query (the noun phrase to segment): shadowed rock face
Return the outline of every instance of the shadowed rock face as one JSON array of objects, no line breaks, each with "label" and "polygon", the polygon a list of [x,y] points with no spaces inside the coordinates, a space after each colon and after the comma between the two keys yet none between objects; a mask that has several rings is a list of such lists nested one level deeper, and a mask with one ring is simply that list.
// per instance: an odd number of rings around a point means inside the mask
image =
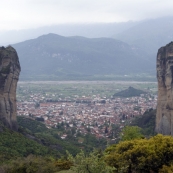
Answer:
[{"label": "shadowed rock face", "polygon": [[16,90],[17,84],[19,77],[20,70],[21,70],[17,53],[14,48],[13,48],[10,46],[6,47],[8,48],[0,47],[0,121],[3,122],[4,125],[13,130],[17,130],[16,113],[17,113],[16,108]]},{"label": "shadowed rock face", "polygon": [[166,135],[173,135],[173,42],[170,43],[164,47],[162,47],[158,50],[157,59],[157,70],[158,88],[158,101],[157,105],[156,124],[156,132]]}]

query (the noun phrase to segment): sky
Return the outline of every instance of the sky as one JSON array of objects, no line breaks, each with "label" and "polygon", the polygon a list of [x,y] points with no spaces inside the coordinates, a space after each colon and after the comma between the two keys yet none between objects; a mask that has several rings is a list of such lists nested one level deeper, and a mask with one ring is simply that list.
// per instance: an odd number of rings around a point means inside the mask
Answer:
[{"label": "sky", "polygon": [[54,25],[68,23],[104,23],[117,22],[136,21],[146,19],[162,17],[167,16],[173,16],[173,0],[118,0],[0,0],[0,30],[2,31],[15,29],[15,30],[36,28],[41,26]]}]

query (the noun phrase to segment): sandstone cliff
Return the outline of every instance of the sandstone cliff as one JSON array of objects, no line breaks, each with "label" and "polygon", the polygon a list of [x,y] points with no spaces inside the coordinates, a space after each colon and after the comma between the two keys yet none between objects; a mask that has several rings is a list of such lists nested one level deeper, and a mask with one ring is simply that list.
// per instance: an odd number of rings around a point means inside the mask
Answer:
[{"label": "sandstone cliff", "polygon": [[162,47],[158,50],[157,59],[157,70],[158,88],[158,101],[157,105],[156,122],[156,132],[161,133],[167,135],[173,135],[173,42],[170,43],[164,47]]},{"label": "sandstone cliff", "polygon": [[14,48],[13,48],[10,46],[6,47],[8,48],[0,47],[0,120],[3,124],[9,128],[14,129],[12,130],[17,130],[16,115],[16,89],[20,71],[21,70],[17,53]]}]

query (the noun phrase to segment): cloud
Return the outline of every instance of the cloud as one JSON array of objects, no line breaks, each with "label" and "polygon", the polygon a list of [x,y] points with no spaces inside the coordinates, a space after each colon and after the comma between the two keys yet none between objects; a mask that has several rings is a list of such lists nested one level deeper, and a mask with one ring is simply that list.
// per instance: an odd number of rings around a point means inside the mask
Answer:
[{"label": "cloud", "polygon": [[41,26],[48,25],[63,23],[76,23],[111,22],[118,22],[132,20],[139,20],[149,18],[153,18],[171,15],[173,15],[173,0],[166,0],[162,1],[158,0],[100,0],[14,0],[1,0],[0,7],[1,16],[0,14],[1,29],[14,29],[33,28]]}]

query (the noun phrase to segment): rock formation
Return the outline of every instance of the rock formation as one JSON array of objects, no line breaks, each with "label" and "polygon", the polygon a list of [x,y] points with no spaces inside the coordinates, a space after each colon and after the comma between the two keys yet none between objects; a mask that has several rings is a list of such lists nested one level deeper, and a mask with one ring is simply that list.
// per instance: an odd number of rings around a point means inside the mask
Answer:
[{"label": "rock formation", "polygon": [[164,47],[162,47],[158,50],[157,59],[157,70],[158,88],[158,100],[157,104],[156,123],[156,132],[166,135],[173,135],[173,42],[170,43]]},{"label": "rock formation", "polygon": [[9,128],[14,129],[12,130],[17,130],[16,114],[17,112],[16,107],[17,109],[16,102],[16,89],[20,71],[21,70],[17,53],[14,48],[13,48],[10,46],[6,47],[8,48],[0,47],[0,120],[3,124]]}]

